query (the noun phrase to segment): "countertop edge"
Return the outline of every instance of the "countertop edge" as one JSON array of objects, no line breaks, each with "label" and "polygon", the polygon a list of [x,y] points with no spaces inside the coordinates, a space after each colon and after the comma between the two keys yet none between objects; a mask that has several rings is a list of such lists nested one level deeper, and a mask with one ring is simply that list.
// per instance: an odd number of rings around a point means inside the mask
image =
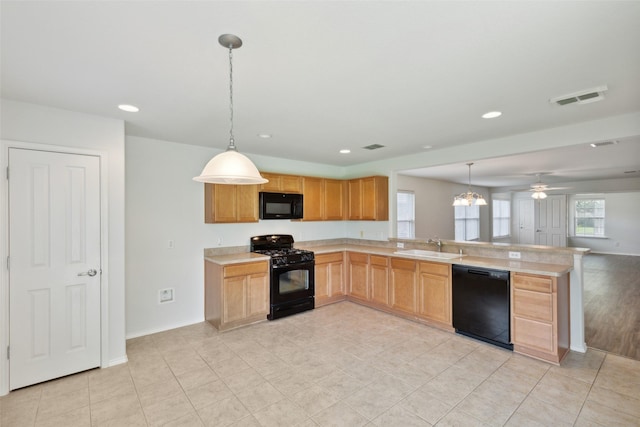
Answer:
[{"label": "countertop edge", "polygon": [[[398,249],[373,246],[340,244],[336,245],[312,246],[296,245],[296,248],[312,250],[316,255],[339,252],[355,252],[399,258],[425,262],[429,262],[445,264],[455,264],[497,269],[515,272],[560,277],[572,270],[573,266],[569,265],[529,262],[506,259],[471,256],[466,255],[450,259],[434,259],[417,256],[403,255],[393,253]],[[249,252],[205,257],[205,261],[221,265],[229,265],[234,264],[269,260],[268,256]]]}]

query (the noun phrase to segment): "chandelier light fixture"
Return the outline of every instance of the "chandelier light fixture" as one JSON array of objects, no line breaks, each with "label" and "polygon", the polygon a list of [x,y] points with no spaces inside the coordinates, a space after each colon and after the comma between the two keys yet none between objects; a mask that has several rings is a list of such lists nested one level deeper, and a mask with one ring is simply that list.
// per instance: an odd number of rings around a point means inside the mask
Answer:
[{"label": "chandelier light fixture", "polygon": [[237,36],[230,34],[223,34],[218,38],[219,43],[224,47],[229,49],[230,91],[230,140],[226,151],[215,156],[208,162],[199,176],[193,178],[194,181],[217,184],[249,185],[266,183],[268,180],[262,177],[256,167],[249,158],[238,152],[235,145],[233,130],[233,67],[232,63],[233,55],[233,50],[242,46],[242,40]]},{"label": "chandelier light fixture", "polygon": [[454,197],[453,206],[469,206],[474,205],[483,206],[487,205],[487,203],[483,196],[477,193],[471,191],[471,167],[474,163],[467,163],[469,169],[468,190],[466,193],[462,193]]}]

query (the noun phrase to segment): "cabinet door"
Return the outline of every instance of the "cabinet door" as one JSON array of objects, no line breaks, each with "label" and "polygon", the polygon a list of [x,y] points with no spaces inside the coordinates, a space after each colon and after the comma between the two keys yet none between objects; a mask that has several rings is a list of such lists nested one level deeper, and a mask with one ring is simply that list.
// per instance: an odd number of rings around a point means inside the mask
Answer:
[{"label": "cabinet door", "polygon": [[258,198],[258,185],[237,185],[236,188],[236,193],[237,213],[236,222],[257,222],[259,217],[258,206],[259,201]]},{"label": "cabinet door", "polygon": [[370,297],[371,301],[388,306],[389,304],[389,277],[388,258],[374,255],[370,255]]},{"label": "cabinet door", "polygon": [[416,313],[416,279],[417,275],[416,268],[416,262],[402,259],[391,259],[391,279],[390,283],[391,291],[391,304],[393,308],[411,313]]},{"label": "cabinet door", "polygon": [[348,220],[358,220],[362,219],[362,199],[361,180],[357,179],[348,181],[348,205],[349,209],[348,214]]},{"label": "cabinet door", "polygon": [[451,288],[449,278],[421,271],[419,283],[419,314],[423,317],[450,325],[451,323]]},{"label": "cabinet door", "polygon": [[329,296],[330,267],[331,263],[320,263],[316,256],[315,271],[315,297],[317,301],[321,301]]},{"label": "cabinet door", "polygon": [[248,276],[247,281],[247,299],[246,316],[252,316],[261,314],[265,315],[269,313],[269,303],[270,299],[269,290],[269,275],[266,273],[261,273]]},{"label": "cabinet door", "polygon": [[300,176],[290,175],[281,175],[281,191],[287,193],[298,193],[296,194],[302,193],[302,179]]},{"label": "cabinet door", "polygon": [[368,263],[368,255],[357,253],[349,253],[349,295],[365,300],[369,300],[368,291],[368,284],[369,280],[368,273],[369,268]]},{"label": "cabinet door", "polygon": [[324,198],[324,214],[323,218],[326,220],[341,220],[345,219],[345,182],[341,180],[325,179],[323,192]]},{"label": "cabinet door", "polygon": [[329,278],[329,296],[333,297],[343,295],[345,295],[344,271],[344,264],[342,260],[338,262],[333,262],[329,264],[329,270],[328,274]]},{"label": "cabinet door", "polygon": [[303,189],[303,200],[304,206],[303,219],[307,221],[318,221],[323,219],[322,199],[322,178],[303,177],[302,181]]},{"label": "cabinet door", "polygon": [[269,181],[269,182],[259,185],[259,191],[266,192],[279,192],[281,188],[281,175],[273,173],[264,172],[260,172],[261,176]]},{"label": "cabinet door", "polygon": [[376,220],[376,204],[377,200],[376,195],[376,184],[375,177],[370,177],[366,178],[361,178],[361,208],[362,210],[361,219],[366,220]]},{"label": "cabinet door", "polygon": [[[214,223],[225,222],[236,222],[237,216],[236,189],[236,185],[205,184],[205,201],[207,206],[205,208],[205,218],[206,222]],[[209,210],[207,213],[207,207]]]},{"label": "cabinet door", "polygon": [[222,323],[227,323],[241,320],[246,318],[247,314],[246,307],[247,307],[246,298],[246,294],[247,276],[237,276],[223,279],[223,294],[224,292],[222,315]]}]

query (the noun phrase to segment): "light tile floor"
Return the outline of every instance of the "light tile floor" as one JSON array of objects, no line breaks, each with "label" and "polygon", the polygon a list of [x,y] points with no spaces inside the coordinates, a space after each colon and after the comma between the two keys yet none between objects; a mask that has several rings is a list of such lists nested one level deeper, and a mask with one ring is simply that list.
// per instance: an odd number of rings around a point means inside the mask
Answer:
[{"label": "light tile floor", "polygon": [[286,318],[218,334],[207,322],[127,341],[129,363],[110,368],[90,371],[15,391],[0,399],[0,426],[351,426],[574,426],[640,426],[640,362],[595,350],[570,354],[559,368],[493,346],[347,302],[343,302]]}]

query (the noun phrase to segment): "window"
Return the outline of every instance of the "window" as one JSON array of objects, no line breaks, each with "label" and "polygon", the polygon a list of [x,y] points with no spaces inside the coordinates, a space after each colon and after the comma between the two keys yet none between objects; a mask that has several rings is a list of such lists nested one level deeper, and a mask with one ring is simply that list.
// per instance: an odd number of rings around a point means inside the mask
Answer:
[{"label": "window", "polygon": [[467,241],[479,239],[479,205],[474,205],[470,206],[454,206],[455,214],[455,240],[460,240]]},{"label": "window", "polygon": [[510,236],[510,225],[511,217],[510,219],[511,202],[508,200],[493,199],[492,204],[493,226],[493,237],[496,238],[506,237]]},{"label": "window", "polygon": [[599,237],[605,237],[605,200],[601,198],[579,198],[575,200],[575,211],[574,220],[575,234],[576,236]]},{"label": "window", "polygon": [[415,238],[415,194],[410,191],[397,191],[397,238]]}]

